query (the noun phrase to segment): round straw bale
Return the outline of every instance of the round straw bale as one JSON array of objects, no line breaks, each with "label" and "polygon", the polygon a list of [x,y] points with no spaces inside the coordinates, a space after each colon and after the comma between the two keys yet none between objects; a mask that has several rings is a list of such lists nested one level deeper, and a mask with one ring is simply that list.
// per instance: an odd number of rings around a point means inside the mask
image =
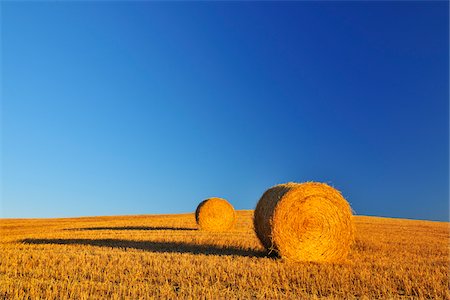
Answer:
[{"label": "round straw bale", "polygon": [[270,251],[274,251],[284,259],[294,261],[303,261],[326,262],[343,260],[348,254],[354,238],[354,227],[352,213],[350,206],[339,191],[323,183],[308,182],[306,183],[288,183],[275,186],[266,191],[257,204],[254,214],[254,227],[256,234],[264,247]]},{"label": "round straw bale", "polygon": [[221,198],[213,197],[214,198],[209,198],[201,202],[198,206],[195,213],[196,221],[200,229],[208,231],[225,231],[231,228],[235,224],[236,220],[236,214],[234,209],[232,205],[226,200]]}]

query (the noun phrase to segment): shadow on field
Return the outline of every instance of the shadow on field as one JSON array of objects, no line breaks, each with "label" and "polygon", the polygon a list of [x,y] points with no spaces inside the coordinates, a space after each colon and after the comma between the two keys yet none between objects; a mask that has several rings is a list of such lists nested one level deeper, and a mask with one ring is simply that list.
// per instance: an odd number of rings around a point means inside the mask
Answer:
[{"label": "shadow on field", "polygon": [[135,241],[127,240],[105,239],[30,239],[32,238],[22,240],[23,243],[30,244],[42,244],[65,245],[86,245],[104,247],[126,249],[135,249],[158,253],[184,253],[210,255],[236,256],[253,257],[266,257],[266,253],[262,251],[240,249],[240,248],[229,246],[222,247],[213,245],[202,245],[177,242]]},{"label": "shadow on field", "polygon": [[95,227],[75,228],[70,228],[64,229],[62,230],[81,231],[86,231],[105,230],[156,230],[163,230],[184,231],[191,231],[198,230],[195,228],[171,227],[158,227],[138,226],[127,226],[123,227]]}]

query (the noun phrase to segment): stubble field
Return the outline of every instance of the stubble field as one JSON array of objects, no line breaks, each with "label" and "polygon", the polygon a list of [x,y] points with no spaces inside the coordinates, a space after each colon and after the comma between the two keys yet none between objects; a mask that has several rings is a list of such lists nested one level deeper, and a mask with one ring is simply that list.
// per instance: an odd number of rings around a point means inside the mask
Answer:
[{"label": "stubble field", "polygon": [[340,263],[290,263],[274,257],[267,257],[252,229],[252,211],[238,211],[238,223],[233,230],[223,233],[210,233],[197,230],[194,214],[99,217],[62,219],[0,219],[0,298],[11,299],[131,299],[154,298],[209,299],[293,299],[316,298],[415,298],[450,299],[449,284],[449,223],[356,216],[356,240],[347,261]]}]

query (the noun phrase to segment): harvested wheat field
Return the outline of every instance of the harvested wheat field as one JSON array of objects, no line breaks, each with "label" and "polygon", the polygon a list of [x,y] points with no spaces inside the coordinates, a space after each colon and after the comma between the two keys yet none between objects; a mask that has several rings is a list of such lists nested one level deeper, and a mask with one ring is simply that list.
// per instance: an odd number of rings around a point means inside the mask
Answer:
[{"label": "harvested wheat field", "polygon": [[0,273],[0,298],[15,299],[50,299],[54,298],[93,299],[115,298],[126,299],[150,298],[215,299],[234,298],[251,299],[356,298],[419,298],[450,299],[449,284],[449,223],[355,216],[356,242],[352,246],[347,261],[338,263],[293,263],[272,257],[267,257],[252,228],[253,211],[237,211],[237,225],[225,233],[198,231],[194,214],[172,215],[104,217],[59,219],[0,219],[1,230]]}]

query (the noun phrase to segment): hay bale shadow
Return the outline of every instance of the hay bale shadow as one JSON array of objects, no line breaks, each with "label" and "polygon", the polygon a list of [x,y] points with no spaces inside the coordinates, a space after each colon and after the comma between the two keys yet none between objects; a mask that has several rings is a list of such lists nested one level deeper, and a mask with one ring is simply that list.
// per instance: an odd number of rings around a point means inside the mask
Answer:
[{"label": "hay bale shadow", "polygon": [[67,228],[62,230],[79,231],[86,231],[107,230],[141,230],[156,231],[160,230],[160,231],[164,230],[171,231],[193,231],[197,230],[196,228],[174,227],[169,227],[163,226],[165,227],[147,226],[124,226],[120,227],[95,227],[73,228]]},{"label": "hay bale shadow", "polygon": [[39,245],[45,244],[62,245],[84,245],[102,247],[126,249],[134,249],[158,253],[187,253],[199,255],[239,256],[248,257],[266,257],[266,252],[248,249],[243,249],[231,246],[202,245],[178,242],[139,241],[115,239],[39,239],[29,238],[21,240],[21,243]]}]

